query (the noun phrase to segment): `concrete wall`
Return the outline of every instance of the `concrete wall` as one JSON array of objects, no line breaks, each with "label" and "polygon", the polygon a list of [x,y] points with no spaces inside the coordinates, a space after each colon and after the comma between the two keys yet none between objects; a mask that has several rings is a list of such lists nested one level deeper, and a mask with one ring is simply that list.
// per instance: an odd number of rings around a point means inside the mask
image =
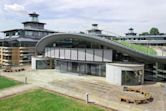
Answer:
[{"label": "concrete wall", "polygon": [[58,60],[59,58],[62,59],[73,60],[86,61],[90,61],[105,62],[112,62],[112,50],[108,49],[91,49],[75,48],[45,48],[45,57],[57,58]]},{"label": "concrete wall", "polygon": [[36,57],[32,57],[31,60],[31,67],[32,69],[36,69]]},{"label": "concrete wall", "polygon": [[121,64],[111,63],[107,63],[106,66],[106,80],[112,84],[116,85],[120,85],[118,86],[122,85],[122,71],[137,71],[141,70],[143,73],[143,75],[141,79],[142,79],[142,85],[144,82],[144,65],[142,64]]},{"label": "concrete wall", "polygon": [[36,65],[38,64],[36,64],[37,60],[50,60],[50,58],[45,58],[40,56],[34,57],[36,56],[32,56],[31,59],[31,68],[35,70],[36,69]]},{"label": "concrete wall", "polygon": [[121,80],[122,76],[121,78],[121,68],[115,67],[116,66],[111,66],[108,64],[106,64],[106,80],[112,84],[117,85],[119,85],[120,86],[122,81]]}]

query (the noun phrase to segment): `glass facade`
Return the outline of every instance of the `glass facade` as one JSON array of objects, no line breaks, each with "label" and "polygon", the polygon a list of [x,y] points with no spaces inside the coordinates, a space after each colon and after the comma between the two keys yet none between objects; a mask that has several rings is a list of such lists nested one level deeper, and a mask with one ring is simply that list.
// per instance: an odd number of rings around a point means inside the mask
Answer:
[{"label": "glass facade", "polygon": [[36,63],[36,69],[50,69],[50,60],[37,60]]},{"label": "glass facade", "polygon": [[91,75],[105,77],[105,64],[88,63],[78,62],[72,61],[74,62],[70,61],[69,63],[69,61],[55,60],[55,69],[60,70],[62,72],[69,72],[78,73],[84,75],[84,74],[87,75]]},{"label": "glass facade", "polygon": [[142,80],[141,80],[143,72],[141,71],[122,71],[122,85],[140,85],[142,82]]},{"label": "glass facade", "polygon": [[[105,76],[105,63],[112,63],[116,62],[129,63],[136,63],[145,64],[145,77],[144,75],[145,80],[156,80],[156,77],[159,76],[166,78],[165,76],[163,76],[165,73],[166,68],[165,70],[165,65],[162,65],[162,68],[158,69],[158,73],[155,73],[156,69],[154,68],[155,64],[147,62],[141,59],[136,59],[135,57],[129,56],[130,55],[117,51],[119,50],[114,50],[102,44],[97,43],[88,41],[89,40],[83,40],[76,38],[67,38],[63,39],[57,40],[56,41],[47,45],[44,53],[45,57],[48,57],[56,59],[56,69],[59,69],[68,72],[73,72],[82,74],[86,74],[98,76]],[[125,85],[125,83],[130,84],[134,83],[139,85],[138,81],[131,80],[132,76],[137,80],[135,72],[132,72],[131,77],[129,82],[126,78],[126,80],[123,80]],[[125,76],[124,74],[124,78],[129,76],[131,72],[130,72]],[[160,69],[164,69],[164,71]]]}]

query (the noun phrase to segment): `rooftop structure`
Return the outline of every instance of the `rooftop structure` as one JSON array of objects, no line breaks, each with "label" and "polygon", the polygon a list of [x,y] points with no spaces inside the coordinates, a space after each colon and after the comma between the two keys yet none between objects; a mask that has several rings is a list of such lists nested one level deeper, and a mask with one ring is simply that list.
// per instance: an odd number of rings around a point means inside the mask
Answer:
[{"label": "rooftop structure", "polygon": [[99,29],[98,24],[92,24],[92,28],[90,30],[89,29],[87,34],[90,35],[98,36],[102,38],[106,38],[111,40],[112,39],[116,38],[117,37],[109,34],[103,34],[103,30]]},{"label": "rooftop structure", "polygon": [[39,40],[43,37],[50,34],[57,33],[54,31],[48,30],[44,28],[45,24],[46,23],[41,23],[38,18],[39,16],[39,14],[35,13],[30,13],[29,16],[31,17],[31,21],[27,21],[23,22],[23,28],[15,29],[13,29],[2,31],[4,34],[4,39],[0,39],[0,64],[3,65],[21,65],[25,64],[30,63],[31,57],[31,56],[35,54],[35,46],[38,41]]},{"label": "rooftop structure", "polygon": [[126,36],[136,36],[138,34],[136,33],[135,33],[133,28],[130,28],[128,33],[126,33]]},{"label": "rooftop structure", "polygon": [[132,28],[131,28],[129,29],[129,33],[126,33],[126,36],[122,36],[118,37],[118,39],[129,42],[130,43],[145,45],[160,46],[166,46],[166,34],[152,35],[136,35],[138,34],[134,33],[134,29]]},{"label": "rooftop structure", "polygon": [[31,21],[27,21],[23,22],[23,26],[24,28],[17,29],[13,29],[2,31],[4,34],[5,38],[20,38],[18,37],[25,38],[38,39],[38,40],[45,36],[49,34],[55,33],[55,31],[49,30],[44,28],[45,24],[46,23],[43,23],[39,22],[39,18],[38,20],[39,15],[40,14],[38,14],[34,12],[35,13],[30,13],[29,16],[31,17]]},{"label": "rooftop structure", "polygon": [[98,29],[98,24],[92,24],[92,29],[88,30],[88,34],[96,35],[101,34],[102,34],[102,30]]},{"label": "rooftop structure", "polygon": [[39,14],[38,14],[35,12],[29,14],[32,19],[31,21],[36,22],[40,21],[38,19]]},{"label": "rooftop structure", "polygon": [[39,22],[38,16],[40,15],[38,14],[34,12],[35,13],[31,13],[29,14],[31,18],[31,21],[29,21],[23,22],[24,26],[24,29],[44,29],[44,27],[45,23],[43,23]]}]

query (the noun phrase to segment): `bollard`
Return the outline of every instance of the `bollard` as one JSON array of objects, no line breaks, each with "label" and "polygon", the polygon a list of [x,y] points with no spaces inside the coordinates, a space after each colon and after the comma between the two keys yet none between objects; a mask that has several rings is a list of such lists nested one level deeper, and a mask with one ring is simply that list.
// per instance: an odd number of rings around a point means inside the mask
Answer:
[{"label": "bollard", "polygon": [[89,95],[90,94],[86,93],[86,102],[88,105],[89,101]]},{"label": "bollard", "polygon": [[25,77],[25,84],[27,84],[27,77]]}]

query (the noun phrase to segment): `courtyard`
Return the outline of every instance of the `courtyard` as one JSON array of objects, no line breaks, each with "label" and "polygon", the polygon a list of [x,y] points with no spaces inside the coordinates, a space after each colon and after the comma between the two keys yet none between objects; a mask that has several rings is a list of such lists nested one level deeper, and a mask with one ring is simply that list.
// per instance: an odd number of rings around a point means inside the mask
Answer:
[{"label": "courtyard", "polygon": [[165,111],[166,107],[166,101],[165,88],[162,83],[148,83],[144,85],[136,86],[129,86],[132,87],[137,88],[148,91],[152,95],[154,99],[152,102],[145,104],[138,105],[125,103],[120,101],[119,97],[125,94],[125,93],[122,86],[115,86],[110,84],[106,81],[104,77],[87,76],[79,75],[71,73],[63,73],[53,70],[30,70],[32,69],[28,67],[27,66],[26,71],[20,72],[7,73],[3,72],[1,73],[2,75],[7,77],[21,82],[25,82],[25,78],[27,78],[28,85],[29,84],[31,84],[37,87],[43,88],[52,91],[72,97],[78,99],[85,101],[86,96],[87,92],[89,95],[89,99],[90,103],[92,103],[109,108],[115,109],[121,111]]}]

